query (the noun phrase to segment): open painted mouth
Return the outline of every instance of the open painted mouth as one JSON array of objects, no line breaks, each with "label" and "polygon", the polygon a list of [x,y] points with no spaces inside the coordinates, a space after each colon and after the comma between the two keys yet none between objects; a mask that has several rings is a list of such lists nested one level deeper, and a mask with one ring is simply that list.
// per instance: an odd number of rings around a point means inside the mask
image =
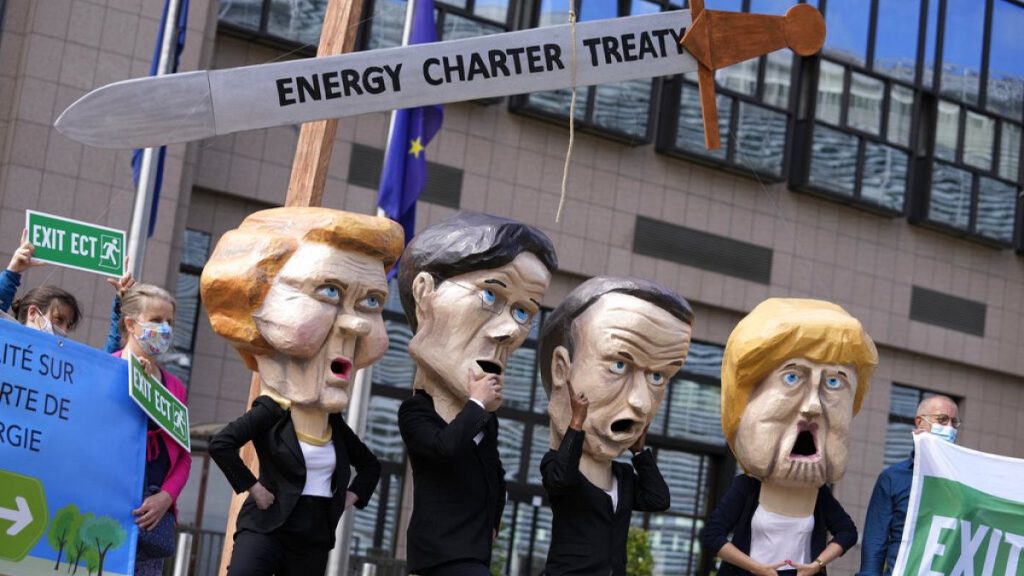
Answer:
[{"label": "open painted mouth", "polygon": [[484,360],[478,360],[477,362],[483,371],[488,374],[501,375],[503,370],[500,364],[492,361]]},{"label": "open painted mouth", "polygon": [[818,459],[818,452],[816,442],[816,433],[819,426],[815,423],[800,422],[798,425],[798,433],[790,453],[790,460],[809,460],[813,461]]},{"label": "open painted mouth", "polygon": [[611,431],[615,434],[622,434],[631,432],[637,423],[637,421],[630,419],[620,419],[613,422],[611,426]]},{"label": "open painted mouth", "polygon": [[330,368],[333,375],[338,378],[345,380],[349,380],[353,366],[351,361],[344,357],[337,357],[330,363]]}]

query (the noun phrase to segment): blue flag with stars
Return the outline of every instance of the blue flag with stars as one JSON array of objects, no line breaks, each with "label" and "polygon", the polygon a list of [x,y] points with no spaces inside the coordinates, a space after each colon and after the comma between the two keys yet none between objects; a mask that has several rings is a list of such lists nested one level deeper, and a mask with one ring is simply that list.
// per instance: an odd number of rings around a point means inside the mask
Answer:
[{"label": "blue flag with stars", "polygon": [[[440,104],[424,107],[398,110],[395,114],[382,173],[378,204],[388,217],[400,223],[405,230],[405,243],[409,242],[414,234],[416,202],[427,180],[427,162],[424,149],[440,128],[443,120],[443,108]],[[408,44],[429,43],[437,40],[433,0],[416,0]]]}]

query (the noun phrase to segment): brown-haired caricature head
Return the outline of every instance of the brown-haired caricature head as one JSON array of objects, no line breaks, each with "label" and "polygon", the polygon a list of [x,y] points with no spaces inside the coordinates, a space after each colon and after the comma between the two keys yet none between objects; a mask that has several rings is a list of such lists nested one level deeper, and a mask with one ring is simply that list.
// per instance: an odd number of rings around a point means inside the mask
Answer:
[{"label": "brown-haired caricature head", "polygon": [[850,420],[858,411],[869,388],[871,375],[878,361],[876,346],[859,321],[839,306],[821,300],[773,298],[761,303],[736,325],[726,345],[722,368],[722,428],[727,441],[744,470],[763,481],[774,480],[792,485],[818,485],[839,480],[845,472],[847,441]]},{"label": "brown-haired caricature head", "polygon": [[388,219],[324,208],[279,208],[260,211],[249,215],[238,228],[224,234],[203,270],[201,281],[202,298],[214,330],[217,334],[231,341],[250,369],[256,370],[253,355],[271,353],[273,348],[258,331],[253,316],[262,305],[276,276],[302,244],[323,244],[339,250],[359,253],[381,261],[385,274],[397,260],[403,248],[403,234],[401,226]]}]

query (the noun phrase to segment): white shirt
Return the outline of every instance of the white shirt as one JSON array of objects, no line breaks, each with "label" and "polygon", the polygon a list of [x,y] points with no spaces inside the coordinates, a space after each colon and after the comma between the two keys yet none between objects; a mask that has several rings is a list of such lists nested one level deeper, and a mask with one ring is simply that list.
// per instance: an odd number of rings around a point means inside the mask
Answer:
[{"label": "white shirt", "polygon": [[761,564],[774,564],[788,560],[796,564],[807,564],[810,560],[810,545],[814,522],[813,515],[802,517],[791,517],[771,512],[758,505],[751,522],[751,538],[750,557]]},{"label": "white shirt", "polygon": [[329,442],[322,447],[299,440],[299,444],[306,464],[306,481],[301,495],[332,497],[331,484],[332,478],[336,463],[336,455],[333,442]]},{"label": "white shirt", "polygon": [[[480,431],[474,436],[473,440],[476,445],[479,445],[482,440],[484,436],[484,431]],[[486,410],[486,408],[483,403],[478,400],[474,398],[470,398],[471,401],[475,403],[482,408]]]},{"label": "white shirt", "polygon": [[618,496],[618,483],[617,478],[613,473],[612,478],[612,482],[611,489],[604,492],[610,496],[612,503],[613,513],[617,512]]}]

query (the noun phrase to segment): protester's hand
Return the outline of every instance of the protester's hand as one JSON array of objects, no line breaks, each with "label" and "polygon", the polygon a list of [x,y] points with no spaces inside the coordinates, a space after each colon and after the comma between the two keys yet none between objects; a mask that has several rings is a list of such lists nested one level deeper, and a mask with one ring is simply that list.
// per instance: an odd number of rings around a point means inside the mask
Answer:
[{"label": "protester's hand", "polygon": [[33,262],[32,258],[34,254],[34,246],[28,240],[27,229],[23,229],[21,240],[19,246],[15,251],[8,265],[7,269],[16,273],[21,273],[30,267],[38,266],[45,264],[42,262]]},{"label": "protester's hand", "polygon": [[751,573],[757,576],[778,576],[778,568],[785,566],[789,566],[787,562],[782,562],[775,564],[762,564],[751,570]]},{"label": "protester's hand", "polygon": [[129,258],[125,256],[124,263],[125,274],[119,278],[106,278],[107,283],[114,289],[117,298],[123,298],[125,292],[135,284],[135,280],[128,266]]},{"label": "protester's hand", "polygon": [[634,444],[629,447],[629,449],[633,454],[637,454],[644,450],[646,437],[650,424],[645,428],[643,432],[638,438]]},{"label": "protester's hand", "polygon": [[793,567],[797,569],[797,576],[813,576],[817,574],[821,571],[821,568],[817,562],[813,562],[806,564],[792,564]]},{"label": "protester's hand", "polygon": [[359,501],[359,497],[354,493],[348,490],[346,493],[345,510],[349,510]]},{"label": "protester's hand", "polygon": [[159,369],[156,363],[146,358],[140,356],[136,356],[136,358],[139,362],[143,368],[146,373],[150,376],[155,378],[159,378]]},{"label": "protester's hand", "polygon": [[259,509],[264,510],[268,509],[275,502],[275,496],[258,481],[248,490],[253,499]]},{"label": "protester's hand", "polygon": [[139,508],[133,510],[133,515],[136,516],[135,522],[141,529],[150,530],[155,527],[160,519],[170,508],[173,502],[171,497],[168,492],[162,490],[154,494],[146,497]]},{"label": "protester's hand", "polygon": [[497,375],[488,373],[477,378],[470,369],[469,374],[470,383],[469,388],[470,398],[478,401],[483,404],[486,410],[490,412],[494,412],[499,408],[502,401],[502,385],[500,377]]},{"label": "protester's hand", "polygon": [[570,427],[575,430],[581,431],[587,416],[589,407],[589,401],[583,392],[576,393],[570,381],[566,380],[567,390],[569,397],[571,412],[571,416]]}]

